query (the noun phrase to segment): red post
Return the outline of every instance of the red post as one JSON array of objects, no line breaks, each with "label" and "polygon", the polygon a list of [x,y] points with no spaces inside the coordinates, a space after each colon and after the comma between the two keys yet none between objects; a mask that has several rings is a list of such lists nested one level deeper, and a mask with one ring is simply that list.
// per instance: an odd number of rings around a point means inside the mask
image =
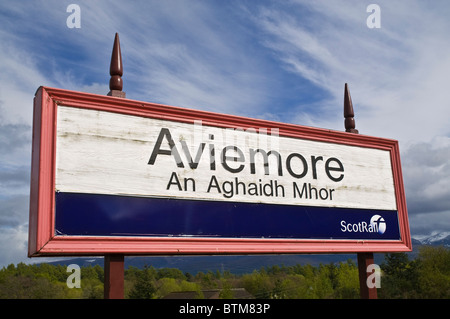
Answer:
[{"label": "red post", "polygon": [[359,274],[360,288],[360,295],[361,299],[377,299],[377,287],[369,288],[367,282],[368,277],[367,268],[369,265],[374,264],[374,257],[372,252],[365,253],[357,253],[358,265]]},{"label": "red post", "polygon": [[[118,254],[113,255],[106,255],[104,259],[104,299],[124,299],[124,255]],[[123,84],[122,78],[123,72],[123,67],[118,33],[116,33],[111,57],[110,72],[111,79],[109,85],[110,89],[109,96],[125,98],[126,96],[125,92],[122,92]]]},{"label": "red post", "polygon": [[106,255],[104,261],[104,299],[124,299],[124,255]]},{"label": "red post", "polygon": [[[358,269],[359,273],[360,291],[360,295],[361,299],[377,299],[377,287],[371,288],[368,287],[367,282],[368,277],[367,268],[369,265],[374,263],[374,258],[372,252],[365,252],[363,253],[357,253]],[[345,83],[344,98],[344,110],[345,126],[346,132],[357,134],[360,132],[355,128],[354,112],[351,98],[347,83]]]}]

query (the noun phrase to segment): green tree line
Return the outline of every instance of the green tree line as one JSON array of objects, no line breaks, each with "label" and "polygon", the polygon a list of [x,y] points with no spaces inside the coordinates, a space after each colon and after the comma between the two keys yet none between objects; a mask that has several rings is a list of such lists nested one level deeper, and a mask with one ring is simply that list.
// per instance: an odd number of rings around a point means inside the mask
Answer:
[{"label": "green tree line", "polygon": [[[193,291],[197,298],[204,298],[203,290],[220,289],[220,298],[229,299],[234,298],[234,288],[244,288],[256,299],[340,299],[359,298],[358,267],[351,259],[345,262],[324,264],[318,266],[304,265],[285,266],[279,265],[264,267],[251,273],[236,275],[228,271],[222,272],[217,271],[199,272],[195,275],[172,268],[156,269],[152,266],[141,269],[132,266],[125,270],[125,298],[136,299],[160,299],[172,292]],[[386,254],[384,261],[380,266],[382,271],[381,286],[378,290],[378,297],[398,299],[411,298],[450,298],[450,250],[443,247],[423,246],[415,259],[410,260],[407,254],[403,253]],[[27,265],[22,262],[16,265],[11,264],[0,270],[0,299],[32,298],[45,299],[55,298],[62,299],[74,298],[83,299],[96,299],[103,298],[103,287],[104,273],[101,265],[81,267],[81,288],[69,288],[66,284],[70,274],[65,266],[60,265],[38,264]]]}]

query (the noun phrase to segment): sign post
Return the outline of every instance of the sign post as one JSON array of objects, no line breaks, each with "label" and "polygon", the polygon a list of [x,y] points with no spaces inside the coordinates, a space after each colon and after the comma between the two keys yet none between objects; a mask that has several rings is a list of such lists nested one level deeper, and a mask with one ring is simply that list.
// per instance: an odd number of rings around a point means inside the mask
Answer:
[{"label": "sign post", "polygon": [[[357,254],[358,269],[359,275],[360,289],[360,293],[361,299],[377,299],[377,292],[376,287],[368,287],[367,281],[368,277],[367,272],[368,266],[374,263],[374,257],[372,252],[361,252]],[[346,132],[357,134],[360,132],[355,128],[354,111],[350,93],[346,82],[344,92],[344,110],[345,126]]]},{"label": "sign post", "polygon": [[[34,103],[29,245],[29,256],[55,256],[94,255],[105,256],[105,298],[117,298],[114,279],[120,278],[119,289],[123,289],[124,255],[180,255],[346,253],[396,252],[412,250],[398,144],[395,140],[189,109],[126,99],[122,87],[122,65],[117,34],[111,61],[110,93],[106,96],[42,87],[37,90]],[[346,129],[355,130],[353,112],[349,112],[350,103],[344,110]]]},{"label": "sign post", "polygon": [[[104,299],[124,299],[124,255],[122,254],[104,255]],[[116,33],[111,57],[110,70],[110,76],[111,76],[109,85],[110,89],[108,96],[123,98],[126,98],[126,93],[122,91],[123,87],[122,74],[123,76],[123,68],[120,44],[118,33]]]},{"label": "sign post", "polygon": [[373,253],[369,252],[365,252],[363,253],[357,253],[358,270],[359,274],[360,291],[360,295],[361,299],[377,299],[377,290],[376,286],[370,287],[367,282],[369,278],[367,274],[368,274],[367,270],[370,265],[374,264],[374,258]]},{"label": "sign post", "polygon": [[124,299],[124,254],[110,254],[104,256],[104,299]]}]

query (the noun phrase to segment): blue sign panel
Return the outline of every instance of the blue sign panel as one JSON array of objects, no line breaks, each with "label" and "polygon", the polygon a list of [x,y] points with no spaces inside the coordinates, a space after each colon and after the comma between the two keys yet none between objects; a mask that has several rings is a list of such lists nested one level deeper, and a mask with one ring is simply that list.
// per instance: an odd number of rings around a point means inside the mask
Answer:
[{"label": "blue sign panel", "polygon": [[255,238],[320,239],[353,239],[400,240],[400,235],[397,211],[385,210],[340,208],[244,203],[223,201],[183,200],[177,199],[123,196],[56,192],[55,235],[90,236],[129,236],[174,237]]}]

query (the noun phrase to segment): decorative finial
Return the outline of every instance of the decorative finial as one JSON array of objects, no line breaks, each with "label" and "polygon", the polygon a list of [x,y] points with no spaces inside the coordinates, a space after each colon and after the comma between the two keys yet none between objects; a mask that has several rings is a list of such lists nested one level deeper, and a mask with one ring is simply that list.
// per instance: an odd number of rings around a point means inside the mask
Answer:
[{"label": "decorative finial", "polygon": [[357,129],[355,129],[354,111],[353,108],[352,101],[348,87],[347,83],[345,83],[344,102],[344,110],[345,126],[346,132],[355,133],[359,133]]},{"label": "decorative finial", "polygon": [[120,47],[119,36],[116,32],[111,58],[110,71],[111,76],[109,85],[110,89],[109,96],[120,97],[125,98],[125,92],[122,92],[123,84],[122,78],[123,72],[122,58],[121,53]]}]

